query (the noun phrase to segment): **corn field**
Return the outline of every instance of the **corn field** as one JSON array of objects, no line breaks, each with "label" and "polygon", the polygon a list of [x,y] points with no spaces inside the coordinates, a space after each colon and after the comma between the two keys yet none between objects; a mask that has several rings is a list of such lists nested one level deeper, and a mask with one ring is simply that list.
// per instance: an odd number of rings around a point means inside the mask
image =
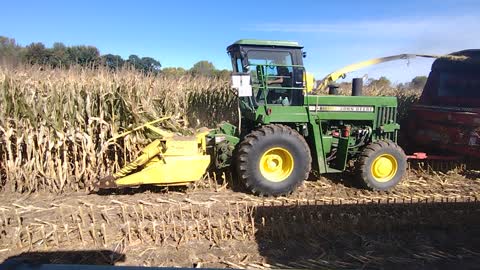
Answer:
[{"label": "corn field", "polygon": [[[131,70],[123,70],[114,72],[104,69],[73,68],[65,70],[35,66],[12,69],[0,66],[0,188],[5,191],[28,192],[44,191],[58,193],[69,191],[88,190],[97,178],[110,173],[131,159],[147,141],[149,134],[137,133],[129,136],[113,145],[107,146],[106,142],[111,136],[133,126],[165,116],[171,116],[174,120],[165,124],[165,128],[184,134],[189,133],[202,126],[213,127],[223,120],[235,123],[237,119],[236,99],[230,90],[229,82],[224,80],[188,76],[176,78],[148,75]],[[419,94],[415,92],[400,92],[393,89],[367,89],[365,93],[371,95],[397,95],[399,99],[399,108],[400,118],[404,117],[408,105],[414,102]]]},{"label": "corn field", "polygon": [[102,69],[87,69],[75,68],[67,70],[46,69],[39,67],[29,67],[21,69],[11,69],[0,67],[0,154],[1,190],[23,192],[33,192],[41,190],[56,192],[86,189],[100,175],[106,174],[138,151],[148,134],[135,134],[127,137],[119,144],[105,148],[105,143],[112,135],[130,127],[164,116],[172,116],[175,121],[166,124],[166,128],[183,133],[191,132],[192,128],[203,126],[212,127],[222,120],[235,120],[236,102],[229,88],[229,82],[206,78],[183,77],[172,79],[147,75],[131,70],[120,71],[115,73]]}]

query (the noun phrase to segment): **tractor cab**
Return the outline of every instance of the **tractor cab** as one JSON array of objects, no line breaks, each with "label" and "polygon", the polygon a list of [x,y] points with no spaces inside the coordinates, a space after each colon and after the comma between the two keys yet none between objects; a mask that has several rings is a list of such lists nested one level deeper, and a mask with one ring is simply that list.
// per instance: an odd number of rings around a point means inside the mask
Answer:
[{"label": "tractor cab", "polygon": [[239,92],[242,113],[255,112],[259,107],[266,106],[304,106],[304,75],[303,58],[305,54],[301,51],[303,47],[296,42],[284,41],[250,40],[243,39],[236,42],[228,47],[227,51],[231,58],[233,69],[233,76],[241,76],[247,80],[249,79],[246,91]]}]

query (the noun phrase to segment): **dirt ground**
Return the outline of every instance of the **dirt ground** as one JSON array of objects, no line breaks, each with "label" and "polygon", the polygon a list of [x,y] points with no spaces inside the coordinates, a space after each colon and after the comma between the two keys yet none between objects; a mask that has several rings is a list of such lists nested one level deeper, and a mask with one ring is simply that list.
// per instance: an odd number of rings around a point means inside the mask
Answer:
[{"label": "dirt ground", "polygon": [[404,181],[391,192],[375,192],[359,188],[348,174],[307,182],[297,191],[287,197],[273,198],[261,198],[249,194],[237,183],[226,180],[215,181],[207,180],[185,189],[170,189],[150,187],[92,194],[78,193],[55,195],[42,193],[18,194],[3,192],[0,201],[0,261],[8,260],[59,263],[102,264],[157,266],[254,268],[336,268],[437,269],[444,268],[467,269],[476,268],[480,261],[480,181],[478,172],[454,173],[424,172],[411,170]]}]

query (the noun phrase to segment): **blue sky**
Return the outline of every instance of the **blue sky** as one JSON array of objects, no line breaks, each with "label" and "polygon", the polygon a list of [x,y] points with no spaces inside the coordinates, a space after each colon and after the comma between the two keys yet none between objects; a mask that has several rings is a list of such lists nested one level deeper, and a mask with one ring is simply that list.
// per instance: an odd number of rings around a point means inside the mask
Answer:
[{"label": "blue sky", "polygon": [[[480,38],[478,34],[480,27],[480,0],[394,1],[299,1],[253,1],[249,0],[233,1],[100,1],[3,1],[0,11],[0,35],[15,38],[22,46],[38,40],[50,47],[56,40],[69,45],[94,45],[103,53],[118,54],[125,58],[132,54],[155,57],[164,67],[175,66],[190,67],[199,60],[210,60],[218,68],[230,68],[230,63],[224,49],[234,41],[243,38],[290,40],[299,41],[309,53],[304,65],[318,78],[345,65],[370,58],[401,53],[444,53],[467,48],[480,48]],[[427,75],[431,61],[419,59],[385,64],[356,72],[350,76],[362,76],[377,77],[384,74],[396,82],[410,80],[414,75]]]}]

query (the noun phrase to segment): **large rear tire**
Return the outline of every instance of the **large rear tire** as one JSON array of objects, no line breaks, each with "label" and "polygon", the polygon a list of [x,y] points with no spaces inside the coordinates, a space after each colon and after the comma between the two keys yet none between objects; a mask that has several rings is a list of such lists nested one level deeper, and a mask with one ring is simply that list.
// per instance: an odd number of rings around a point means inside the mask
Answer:
[{"label": "large rear tire", "polygon": [[406,171],[407,165],[407,159],[403,150],[394,142],[387,140],[380,140],[372,143],[365,147],[365,148],[360,156],[358,165],[359,175],[365,186],[370,189],[384,191],[391,189],[401,181]]},{"label": "large rear tire", "polygon": [[272,124],[263,126],[247,135],[239,146],[236,165],[239,177],[252,192],[261,196],[279,196],[288,194],[294,191],[308,176],[311,169],[311,163],[312,161],[309,147],[305,140],[298,132],[287,126],[278,124]]}]

